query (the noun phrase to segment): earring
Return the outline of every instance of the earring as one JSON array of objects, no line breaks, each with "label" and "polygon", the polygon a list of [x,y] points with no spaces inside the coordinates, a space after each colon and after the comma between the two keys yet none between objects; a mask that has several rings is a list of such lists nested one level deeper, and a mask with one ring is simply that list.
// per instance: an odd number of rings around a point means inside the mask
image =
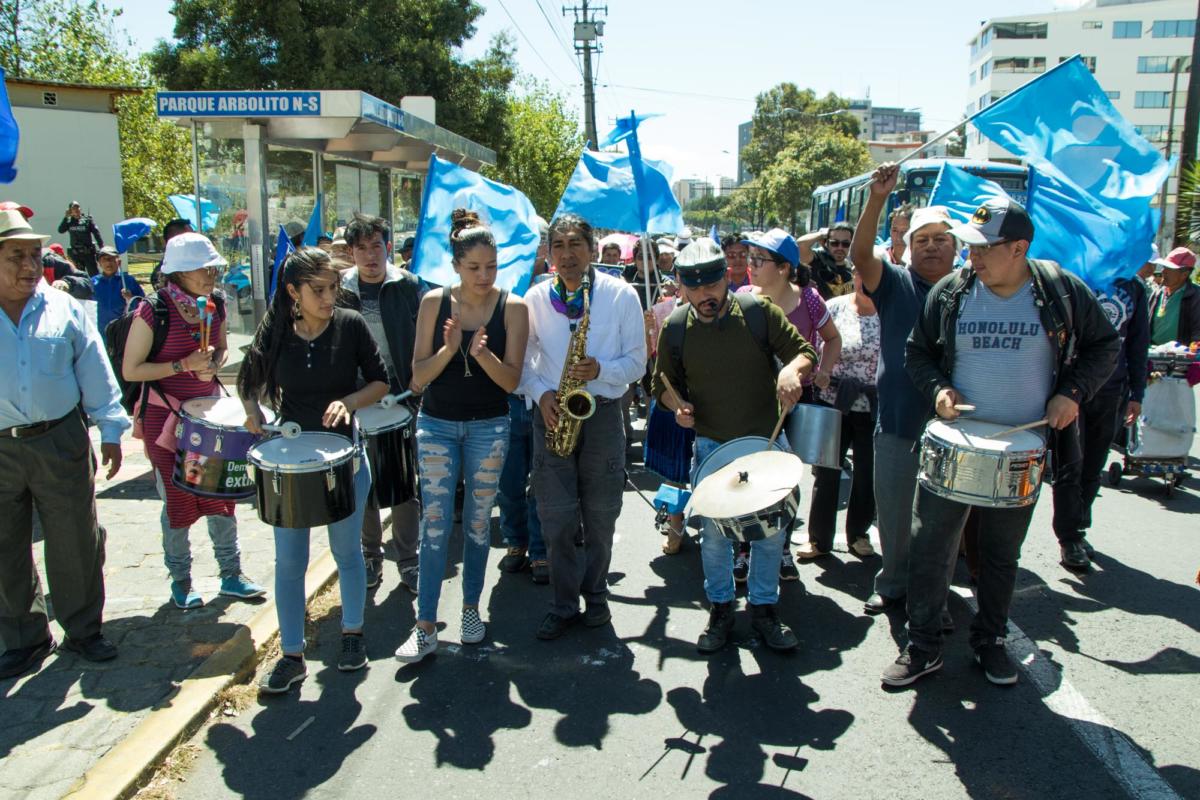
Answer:
[{"label": "earring", "polygon": [[293,317],[297,319],[301,318],[301,306],[299,301],[295,301],[292,309]]}]

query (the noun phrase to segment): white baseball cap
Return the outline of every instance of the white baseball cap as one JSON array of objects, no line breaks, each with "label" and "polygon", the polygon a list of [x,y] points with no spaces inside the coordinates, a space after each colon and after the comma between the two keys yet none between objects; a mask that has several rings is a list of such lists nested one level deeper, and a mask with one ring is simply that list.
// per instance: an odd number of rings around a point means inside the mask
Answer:
[{"label": "white baseball cap", "polygon": [[915,210],[910,218],[910,225],[903,238],[906,247],[911,248],[911,239],[914,233],[921,228],[931,224],[943,224],[949,232],[954,228],[956,222],[951,216],[947,208],[939,205],[922,207]]},{"label": "white baseball cap", "polygon": [[176,235],[167,243],[161,268],[161,274],[181,273],[211,267],[226,266],[228,262],[218,252],[208,237],[196,232],[187,232]]}]

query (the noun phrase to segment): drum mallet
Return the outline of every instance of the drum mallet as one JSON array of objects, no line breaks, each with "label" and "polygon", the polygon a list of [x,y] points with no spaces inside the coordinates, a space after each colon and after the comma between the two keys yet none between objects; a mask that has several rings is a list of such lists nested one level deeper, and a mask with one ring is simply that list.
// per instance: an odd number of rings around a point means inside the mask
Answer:
[{"label": "drum mallet", "polygon": [[414,393],[410,390],[394,395],[392,394],[386,395],[378,401],[378,405],[385,409],[390,409],[409,397]]},{"label": "drum mallet", "polygon": [[972,404],[960,403],[953,406],[954,410],[963,413],[969,413],[973,412],[977,410],[976,406]]},{"label": "drum mallet", "polygon": [[1039,420],[1010,428],[988,435],[982,438],[989,439],[994,439],[1009,434],[1042,426],[1048,424],[1048,419],[1044,418]]},{"label": "drum mallet", "polygon": [[280,424],[264,424],[260,427],[265,431],[279,434],[286,439],[293,439],[298,437],[302,431],[301,427],[298,423],[292,422],[284,422]]}]

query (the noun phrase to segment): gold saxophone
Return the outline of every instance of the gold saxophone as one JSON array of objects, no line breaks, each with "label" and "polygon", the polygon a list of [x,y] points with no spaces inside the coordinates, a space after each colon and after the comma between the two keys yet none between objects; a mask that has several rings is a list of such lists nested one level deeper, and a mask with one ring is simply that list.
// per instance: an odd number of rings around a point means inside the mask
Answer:
[{"label": "gold saxophone", "polygon": [[546,448],[559,457],[569,456],[577,446],[582,423],[594,414],[596,407],[595,398],[585,390],[586,381],[570,377],[570,369],[586,357],[587,337],[590,320],[590,279],[585,274],[581,286],[583,297],[583,312],[577,327],[571,335],[556,397],[560,410],[557,427],[546,429]]}]

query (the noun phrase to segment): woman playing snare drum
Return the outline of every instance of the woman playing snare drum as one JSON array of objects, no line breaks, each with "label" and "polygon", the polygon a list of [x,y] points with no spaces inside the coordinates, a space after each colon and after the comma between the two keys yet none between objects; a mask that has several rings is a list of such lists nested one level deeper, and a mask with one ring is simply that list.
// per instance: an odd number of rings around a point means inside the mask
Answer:
[{"label": "woman playing snare drum", "polygon": [[497,271],[496,243],[492,234],[475,213],[458,208],[453,212],[450,239],[454,269],[460,278],[460,286],[429,291],[420,304],[414,353],[414,381],[425,387],[417,423],[417,443],[422,509],[417,620],[409,639],[396,651],[396,659],[411,664],[437,650],[437,610],[447,563],[456,485],[461,474],[466,484],[462,520],[464,537],[461,641],[466,644],[480,643],[487,631],[478,610],[490,540],[490,522],[509,441],[508,396],[520,382],[529,322],[523,301],[495,287]]},{"label": "woman playing snare drum", "polygon": [[[262,431],[261,401],[278,410],[281,420],[298,423],[304,431],[329,431],[350,437],[352,413],[381,399],[388,391],[386,370],[364,319],[356,312],[335,306],[341,279],[325,251],[306,247],[287,256],[271,307],[260,324],[238,376],[238,388],[247,412],[246,428],[255,434]],[[261,692],[282,693],[306,676],[304,626],[305,609],[304,578],[309,556],[309,529],[274,528],[276,557],[275,586],[282,655],[260,684]],[[367,659],[362,634],[366,592],[366,573],[359,538],[371,482],[368,460],[363,458],[355,477],[355,511],[349,517],[328,525],[330,548],[338,568],[342,608],[342,647],[338,670],[351,671],[364,667]],[[360,371],[367,384],[357,390]]]},{"label": "woman playing snare drum", "polygon": [[[215,375],[226,354],[224,306],[216,303],[206,348],[197,299],[212,295],[217,267],[226,263],[206,237],[196,232],[176,235],[166,246],[162,267],[166,286],[147,302],[138,305],[128,333],[122,369],[125,380],[150,385],[135,416],[139,421],[146,454],[154,467],[159,494],[165,500],[161,518],[164,558],[171,580],[170,595],[175,606],[184,610],[203,606],[202,597],[192,588],[189,528],[202,517],[206,519],[221,577],[220,594],[244,599],[262,596],[266,591],[242,574],[233,501],[204,498],[177,488],[171,481],[176,462],[175,415],[186,400],[220,394]],[[157,352],[151,355],[156,326],[155,305],[166,308],[167,334]]]}]

